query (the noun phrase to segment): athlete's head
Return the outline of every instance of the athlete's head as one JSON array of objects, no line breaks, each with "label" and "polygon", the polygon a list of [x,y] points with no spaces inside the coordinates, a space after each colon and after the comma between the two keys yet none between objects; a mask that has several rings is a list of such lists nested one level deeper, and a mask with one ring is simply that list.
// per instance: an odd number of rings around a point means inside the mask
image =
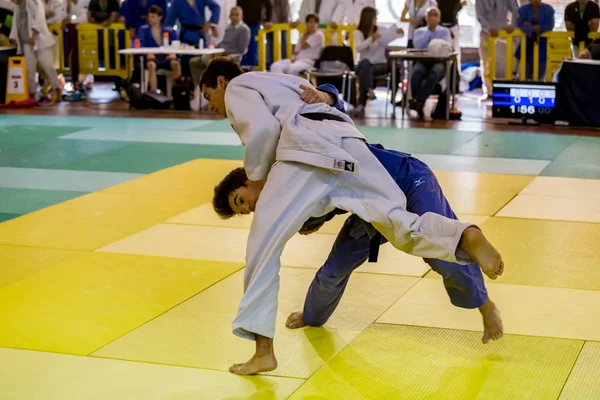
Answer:
[{"label": "athlete's head", "polygon": [[215,211],[221,219],[228,219],[235,215],[242,214],[248,214],[254,211],[259,198],[260,193],[264,185],[263,181],[249,181],[244,168],[237,168],[232,171],[215,187],[213,200],[212,204]]},{"label": "athlete's head", "polygon": [[221,56],[215,58],[211,61],[203,74],[199,85],[203,94],[204,98],[208,100],[210,109],[222,116],[226,117],[225,96],[225,91],[229,81],[242,74],[243,72],[235,58],[225,56]]}]

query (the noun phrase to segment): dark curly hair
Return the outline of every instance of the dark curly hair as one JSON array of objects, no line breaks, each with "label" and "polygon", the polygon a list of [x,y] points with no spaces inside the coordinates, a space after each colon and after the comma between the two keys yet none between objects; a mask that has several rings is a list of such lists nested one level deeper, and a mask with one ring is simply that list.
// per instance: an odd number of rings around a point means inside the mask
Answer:
[{"label": "dark curly hair", "polygon": [[199,86],[202,90],[203,85],[209,88],[216,88],[218,76],[223,76],[228,81],[229,81],[242,74],[243,72],[236,59],[228,56],[218,56],[211,60],[208,66],[202,75]]},{"label": "dark curly hair", "polygon": [[246,186],[248,179],[245,169],[240,167],[233,170],[214,188],[214,195],[212,203],[214,210],[221,219],[228,219],[235,215],[229,203],[229,194],[238,189],[238,188]]}]

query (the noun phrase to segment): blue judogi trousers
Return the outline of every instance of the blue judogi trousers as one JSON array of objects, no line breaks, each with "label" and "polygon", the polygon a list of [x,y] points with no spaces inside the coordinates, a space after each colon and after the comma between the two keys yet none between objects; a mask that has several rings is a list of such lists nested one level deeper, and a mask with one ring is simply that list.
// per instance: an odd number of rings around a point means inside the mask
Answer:
[{"label": "blue judogi trousers", "polygon": [[[372,239],[378,233],[373,227],[355,215],[350,215],[342,228],[325,263],[318,271],[308,290],[303,311],[303,319],[309,326],[322,326],[334,312],[340,301],[352,272],[368,260]],[[453,219],[457,219],[442,191],[434,174],[426,164],[408,154],[385,149],[380,145],[369,145],[369,148],[387,170],[407,197],[407,211],[420,215],[430,211]],[[452,304],[458,307],[471,309],[481,307],[488,297],[480,267],[476,264],[464,265],[433,259],[423,259],[434,271],[443,276],[443,282]],[[310,219],[304,226],[310,225],[319,219]],[[381,236],[380,244],[384,244],[387,240]]]}]

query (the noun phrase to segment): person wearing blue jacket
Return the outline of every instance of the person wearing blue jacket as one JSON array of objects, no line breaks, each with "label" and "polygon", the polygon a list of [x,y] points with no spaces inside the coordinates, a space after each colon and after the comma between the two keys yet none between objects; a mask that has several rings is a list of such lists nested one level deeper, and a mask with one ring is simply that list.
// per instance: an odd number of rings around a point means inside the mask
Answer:
[{"label": "person wearing blue jacket", "polygon": [[[147,18],[148,24],[141,27],[138,33],[138,37],[142,48],[157,48],[162,46],[163,34],[168,34],[170,42],[178,39],[177,33],[170,26],[162,24],[163,10],[159,7],[155,5],[150,7]],[[181,74],[181,68],[180,63],[175,54],[162,54],[156,55],[152,54],[148,54],[146,61],[146,68],[148,69],[150,90],[155,92],[157,89],[157,78],[156,71],[161,69],[172,71],[173,79],[179,78]]]},{"label": "person wearing blue jacket", "polygon": [[[203,39],[203,47],[208,47],[208,32],[211,31],[213,36],[219,36],[216,27],[219,22],[221,7],[215,0],[173,0],[167,17],[166,24],[173,27],[178,21],[182,27],[179,34],[181,42],[193,46],[198,47],[200,39]],[[208,8],[211,12],[211,17],[207,22],[204,8]]]},{"label": "person wearing blue jacket", "polygon": [[[324,325],[338,306],[352,272],[369,259],[374,260],[380,245],[386,243],[386,239],[376,231],[374,227],[353,214],[345,222],[324,265],[318,270],[308,290],[305,301],[303,311],[291,313],[286,322],[288,328],[295,329],[306,325],[319,326]],[[382,164],[407,197],[407,211],[420,215],[429,212],[440,214],[453,219],[457,218],[444,195],[435,175],[427,165],[409,154],[387,149],[378,144],[367,144],[370,150]],[[443,277],[443,283],[452,304],[458,307],[470,309],[478,308],[483,318],[484,330],[482,342],[487,343],[491,340],[499,340],[503,334],[503,326],[499,311],[488,295],[480,268],[477,264],[463,265],[435,259],[425,259],[432,269]],[[345,113],[344,105],[335,86],[327,84],[314,88],[302,85],[301,98],[309,104],[324,102]],[[307,235],[316,232],[323,224],[344,211],[335,210],[325,216],[309,219],[298,233]],[[239,168],[231,173],[245,175],[244,168]],[[232,185],[229,189],[232,196],[236,190]],[[251,204],[252,202],[244,199],[243,204]],[[252,212],[251,208],[240,213]]]},{"label": "person wearing blue jacket", "polygon": [[[530,3],[524,5],[519,8],[517,23],[518,28],[524,32],[526,36],[526,79],[533,80],[533,53],[534,43],[539,43],[539,80],[545,80],[547,44],[547,39],[541,37],[542,34],[553,30],[555,22],[555,12],[552,6],[548,4],[542,3],[542,0],[530,0]],[[522,62],[521,57],[521,49],[522,43],[520,43],[515,52],[515,57]]]}]

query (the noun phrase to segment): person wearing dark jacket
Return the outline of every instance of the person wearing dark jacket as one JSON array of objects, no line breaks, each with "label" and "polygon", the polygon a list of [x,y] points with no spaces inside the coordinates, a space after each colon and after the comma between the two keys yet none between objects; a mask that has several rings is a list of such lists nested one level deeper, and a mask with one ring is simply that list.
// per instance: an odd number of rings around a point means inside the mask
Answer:
[{"label": "person wearing dark jacket", "polygon": [[256,38],[263,22],[270,22],[272,19],[272,14],[273,8],[270,0],[237,0],[237,6],[243,10],[244,18],[244,22],[249,26],[251,31],[250,40],[247,53],[244,56],[241,62],[242,65],[249,65],[254,66],[258,65],[258,45]]}]

